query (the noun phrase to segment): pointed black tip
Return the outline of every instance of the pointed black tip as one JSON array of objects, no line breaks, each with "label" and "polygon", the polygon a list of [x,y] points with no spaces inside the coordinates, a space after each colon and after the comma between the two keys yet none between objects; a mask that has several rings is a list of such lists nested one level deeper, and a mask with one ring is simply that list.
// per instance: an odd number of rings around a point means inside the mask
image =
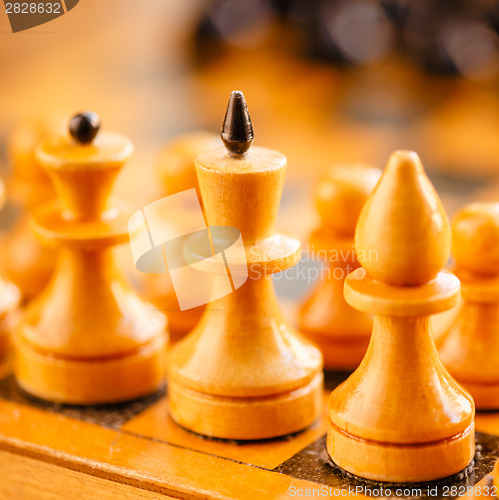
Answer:
[{"label": "pointed black tip", "polygon": [[94,140],[100,128],[101,124],[99,116],[93,112],[83,112],[74,115],[71,119],[69,125],[69,131],[74,140],[81,144],[89,144]]},{"label": "pointed black tip", "polygon": [[230,155],[237,156],[244,155],[251,145],[254,139],[254,135],[252,122],[249,113],[244,95],[241,91],[233,91],[230,96],[226,113],[221,132],[221,137]]}]

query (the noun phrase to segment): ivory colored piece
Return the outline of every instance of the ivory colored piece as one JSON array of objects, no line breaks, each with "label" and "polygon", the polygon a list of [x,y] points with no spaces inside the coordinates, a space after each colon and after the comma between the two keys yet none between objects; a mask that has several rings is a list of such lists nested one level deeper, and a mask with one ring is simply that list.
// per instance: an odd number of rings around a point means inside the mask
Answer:
[{"label": "ivory colored piece", "polygon": [[330,169],[319,183],[316,194],[316,202],[321,222],[320,226],[311,234],[310,243],[313,252],[327,261],[327,268],[323,271],[324,276],[300,308],[299,317],[299,327],[301,332],[314,341],[323,353],[325,368],[340,370],[351,370],[357,367],[366,352],[372,329],[372,319],[371,315],[358,311],[347,304],[343,296],[344,280],[349,273],[359,267],[354,248],[354,232],[358,217],[367,198],[381,176],[381,171],[374,167],[362,164],[336,166]]},{"label": "ivory colored piece", "polygon": [[72,135],[56,136],[46,140],[37,148],[37,159],[50,175],[59,197],[57,201],[43,205],[34,211],[32,224],[39,238],[58,248],[58,260],[55,272],[47,288],[29,304],[15,332],[15,373],[19,384],[28,393],[46,400],[75,404],[100,404],[132,399],[152,392],[162,383],[164,375],[165,347],[165,317],[151,305],[141,300],[125,281],[115,265],[112,246],[128,241],[127,216],[120,203],[109,199],[114,180],[133,149],[131,142],[123,136],[106,131],[98,133],[99,121],[94,113],[85,113],[73,117],[70,128]]},{"label": "ivory colored piece", "polygon": [[209,304],[197,328],[170,350],[168,364],[169,386],[169,411],[174,420],[183,427],[203,435],[240,440],[269,438],[288,434],[306,428],[318,418],[322,410],[323,379],[321,354],[287,324],[279,310],[270,273],[286,269],[297,263],[300,253],[299,240],[275,231],[275,222],[284,181],[286,158],[280,153],[260,147],[250,147],[253,137],[253,131],[243,94],[239,92],[232,92],[222,132],[222,138],[226,146],[200,155],[195,162],[207,220],[210,225],[236,227],[241,233],[247,257],[248,279],[239,289]]},{"label": "ivory colored piece", "polygon": [[53,249],[41,245],[34,236],[31,230],[29,221],[31,212],[36,206],[55,197],[55,192],[48,177],[39,164],[35,157],[35,149],[38,143],[46,136],[64,132],[64,120],[60,113],[50,113],[44,117],[24,122],[17,126],[9,139],[8,146],[8,153],[11,170],[11,175],[8,181],[9,197],[24,210],[20,217],[3,242],[1,248],[2,271],[21,291],[23,299],[29,299],[37,294],[46,286],[55,267],[56,255]]},{"label": "ivory colored piece", "polygon": [[327,447],[329,455],[336,464],[351,473],[367,479],[394,482],[420,482],[446,477],[464,469],[474,457],[474,404],[472,398],[449,374],[440,362],[431,331],[429,316],[453,307],[459,299],[460,283],[454,275],[442,269],[450,254],[451,234],[448,219],[437,194],[427,177],[417,154],[409,151],[396,151],[391,157],[380,181],[364,206],[356,228],[355,249],[361,267],[348,276],[345,282],[345,299],[353,307],[374,314],[373,332],[367,352],[359,367],[346,381],[333,391],[329,399],[329,412]]},{"label": "ivory colored piece", "polygon": [[[216,148],[220,143],[220,138],[212,133],[201,131],[180,136],[172,141],[161,151],[156,167],[157,176],[161,183],[163,197],[182,191],[195,187],[199,193],[195,165],[195,159],[201,152]],[[199,321],[204,310],[204,305],[182,311],[180,309],[171,278],[169,274],[152,274],[144,274],[142,285],[145,298],[167,315],[170,335],[170,340],[174,342],[184,336],[194,328]]]},{"label": "ivory colored piece", "polygon": [[448,370],[473,396],[477,409],[499,409],[499,203],[473,203],[462,208],[454,217],[452,222],[453,240],[453,252],[456,263],[455,272],[461,282],[463,303],[458,316],[439,347],[440,358]]}]

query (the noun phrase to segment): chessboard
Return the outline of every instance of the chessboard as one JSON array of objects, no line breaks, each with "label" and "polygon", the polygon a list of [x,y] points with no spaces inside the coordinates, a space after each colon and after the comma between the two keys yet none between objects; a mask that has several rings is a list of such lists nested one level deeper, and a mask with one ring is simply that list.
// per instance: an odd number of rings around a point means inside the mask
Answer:
[{"label": "chessboard", "polygon": [[[0,482],[0,498],[32,498],[43,490],[44,498],[57,498],[75,495],[79,498],[104,498],[188,498],[249,499],[264,498],[369,496],[428,497],[486,496],[492,489],[490,474],[496,460],[499,441],[499,413],[478,412],[476,420],[476,453],[473,465],[469,469],[444,480],[421,484],[394,485],[360,480],[343,471],[329,461],[326,452],[326,414],[306,430],[283,438],[260,441],[227,441],[202,437],[180,427],[170,419],[167,409],[167,392],[165,388],[149,396],[129,403],[94,407],[82,407],[53,404],[34,399],[21,392],[13,378],[9,377],[0,383],[0,468],[4,480]],[[325,401],[330,391],[345,378],[346,374],[326,371]]]},{"label": "chessboard", "polygon": [[[168,391],[166,386],[146,397],[127,403],[89,407],[48,403],[24,393],[11,375],[0,381],[0,471],[4,481],[0,481],[0,498],[31,498],[43,491],[43,498],[59,498],[73,494],[80,498],[181,498],[206,498],[249,499],[262,498],[367,496],[428,497],[486,496],[493,491],[491,473],[498,456],[499,434],[499,412],[478,412],[476,419],[476,453],[473,464],[453,477],[422,484],[392,484],[367,481],[354,477],[333,464],[326,453],[326,401],[331,391],[349,375],[341,372],[325,372],[324,408],[322,417],[304,431],[285,437],[259,441],[229,441],[204,437],[178,426],[168,414]],[[310,201],[299,177],[291,175],[286,185],[281,206],[280,226],[295,230],[304,242],[314,223]],[[469,178],[449,175],[436,168],[429,173],[450,212],[466,199],[482,196],[486,186],[479,182],[469,182]],[[275,280],[276,288],[287,317],[292,321],[300,300],[307,292],[310,284],[296,280],[291,283]],[[122,250],[130,258],[129,249],[125,244]],[[313,265],[304,261],[297,265]]]},{"label": "chessboard", "polygon": [[[119,38],[112,23],[107,29],[93,34],[92,45],[99,48],[91,59],[92,73],[108,75],[110,59],[119,81],[101,83],[88,90],[86,65],[78,63],[64,79],[66,85],[53,85],[53,47],[40,43],[47,56],[37,55],[36,85],[19,85],[20,81],[31,81],[34,76],[24,56],[22,71],[0,83],[0,89],[9,95],[0,124],[0,151],[2,157],[10,128],[21,116],[44,110],[39,94],[45,88],[43,101],[74,111],[88,104],[96,105],[111,129],[129,131],[138,148],[117,191],[137,208],[160,197],[152,188],[154,157],[166,139],[185,129],[208,128],[213,130],[220,125],[220,103],[225,104],[228,88],[248,88],[253,117],[258,119],[257,144],[281,150],[288,156],[289,166],[277,227],[294,233],[305,243],[314,225],[313,183],[329,165],[363,160],[381,167],[393,149],[403,147],[418,150],[428,168],[428,172],[450,215],[469,200],[498,199],[496,134],[499,101],[493,93],[478,94],[467,82],[447,86],[419,77],[402,65],[395,65],[385,79],[359,78],[354,73],[325,68],[275,52],[247,52],[243,66],[236,51],[226,53],[225,57],[197,69],[194,75],[181,70],[165,92],[163,78],[150,78],[156,83],[138,92],[136,74],[156,75],[152,65],[165,55],[157,48],[145,60],[124,49],[122,58],[108,57],[106,42]],[[326,403],[321,417],[306,430],[284,437],[259,441],[228,441],[200,436],[177,425],[168,414],[168,386],[148,396],[128,403],[88,407],[46,403],[22,392],[12,375],[0,380],[0,499],[73,497],[81,499],[176,498],[265,499],[297,497],[401,497],[405,498],[477,496],[494,495],[491,473],[499,454],[499,412],[478,412],[476,418],[476,454],[471,465],[452,477],[423,484],[399,484],[379,483],[358,479],[331,463],[326,452]],[[307,288],[298,281],[293,287],[276,279],[276,287],[288,319],[292,319]],[[347,373],[325,372],[324,404],[332,390],[347,377]],[[102,2],[88,0],[79,11],[92,23],[95,17],[91,7],[102,9]],[[120,1],[130,9],[128,34],[136,33],[137,23],[133,1]],[[59,60],[73,60],[73,47],[58,42]],[[127,244],[121,251],[132,282],[136,276]],[[28,52],[29,37],[16,39],[16,47]],[[70,18],[66,27],[54,24],[65,35],[75,28]],[[85,23],[81,25],[82,44],[89,45]],[[261,68],[261,83],[255,84],[255,67]],[[13,220],[10,206],[0,218]],[[184,95],[184,88],[192,89],[195,97]],[[15,59],[13,49],[1,56]],[[295,79],[297,74],[307,75],[306,79]]]}]

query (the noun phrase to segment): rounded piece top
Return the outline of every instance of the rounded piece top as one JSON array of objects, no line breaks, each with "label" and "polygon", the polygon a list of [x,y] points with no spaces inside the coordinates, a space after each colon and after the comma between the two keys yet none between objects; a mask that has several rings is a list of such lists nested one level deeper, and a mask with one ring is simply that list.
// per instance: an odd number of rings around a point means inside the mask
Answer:
[{"label": "rounded piece top", "polygon": [[465,206],[456,213],[452,220],[453,253],[455,257],[458,268],[483,276],[490,276],[499,274],[499,202],[477,202]]},{"label": "rounded piece top", "polygon": [[70,120],[69,129],[70,133],[74,140],[82,144],[87,144],[93,141],[99,131],[101,124],[99,116],[95,113],[90,111],[91,112],[84,112],[75,114]]},{"label": "rounded piece top", "polygon": [[450,226],[448,219],[439,197],[425,173],[418,155],[414,151],[401,151],[393,152],[379,182],[365,204],[360,215],[355,234],[355,248],[359,262],[371,278],[389,284],[400,286],[422,285],[434,279],[447,262],[450,254],[451,239]]},{"label": "rounded piece top", "polygon": [[368,164],[359,163],[357,164],[342,164],[330,168],[318,183],[315,195],[317,209],[322,222],[322,227],[330,228],[339,235],[353,237],[357,221],[363,206],[372,191],[381,177],[381,170]]}]

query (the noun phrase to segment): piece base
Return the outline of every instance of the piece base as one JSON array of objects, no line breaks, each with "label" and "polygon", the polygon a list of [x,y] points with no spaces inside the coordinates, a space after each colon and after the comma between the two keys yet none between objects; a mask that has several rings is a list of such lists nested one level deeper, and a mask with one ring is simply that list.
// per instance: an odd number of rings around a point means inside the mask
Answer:
[{"label": "piece base", "polygon": [[331,467],[340,471],[341,471],[341,475],[358,485],[359,484],[366,488],[377,488],[382,487],[388,489],[401,488],[406,489],[416,488],[419,486],[424,485],[428,488],[437,488],[437,490],[443,488],[448,487],[456,483],[460,483],[473,475],[476,464],[475,460],[473,460],[462,470],[450,476],[448,476],[434,480],[421,482],[406,482],[408,483],[394,482],[378,481],[359,477],[343,469],[333,462],[326,449],[324,449],[321,455],[321,461],[328,464]]},{"label": "piece base", "polygon": [[327,439],[327,451],[333,462],[346,471],[359,477],[382,482],[409,483],[429,481],[444,478],[452,475],[464,469],[473,460],[475,449],[475,441],[474,424],[470,425],[465,431],[453,437],[431,443],[397,444],[385,443],[362,439],[347,433],[330,422]]},{"label": "piece base", "polygon": [[164,379],[165,365],[166,339],[159,335],[134,354],[117,358],[101,360],[71,360],[60,358],[55,358],[35,350],[24,340],[18,336],[15,340],[15,373],[17,381],[24,391],[38,398],[54,402],[83,405],[90,404],[105,404],[135,399],[153,392],[160,386]]},{"label": "piece base", "polygon": [[265,397],[250,397],[246,398],[213,396],[195,391],[172,380],[169,383],[169,410],[172,417],[180,426],[199,434],[215,438],[242,440],[266,439],[294,433],[310,426],[321,415],[323,404],[323,375],[320,371],[308,385],[288,393]]}]

